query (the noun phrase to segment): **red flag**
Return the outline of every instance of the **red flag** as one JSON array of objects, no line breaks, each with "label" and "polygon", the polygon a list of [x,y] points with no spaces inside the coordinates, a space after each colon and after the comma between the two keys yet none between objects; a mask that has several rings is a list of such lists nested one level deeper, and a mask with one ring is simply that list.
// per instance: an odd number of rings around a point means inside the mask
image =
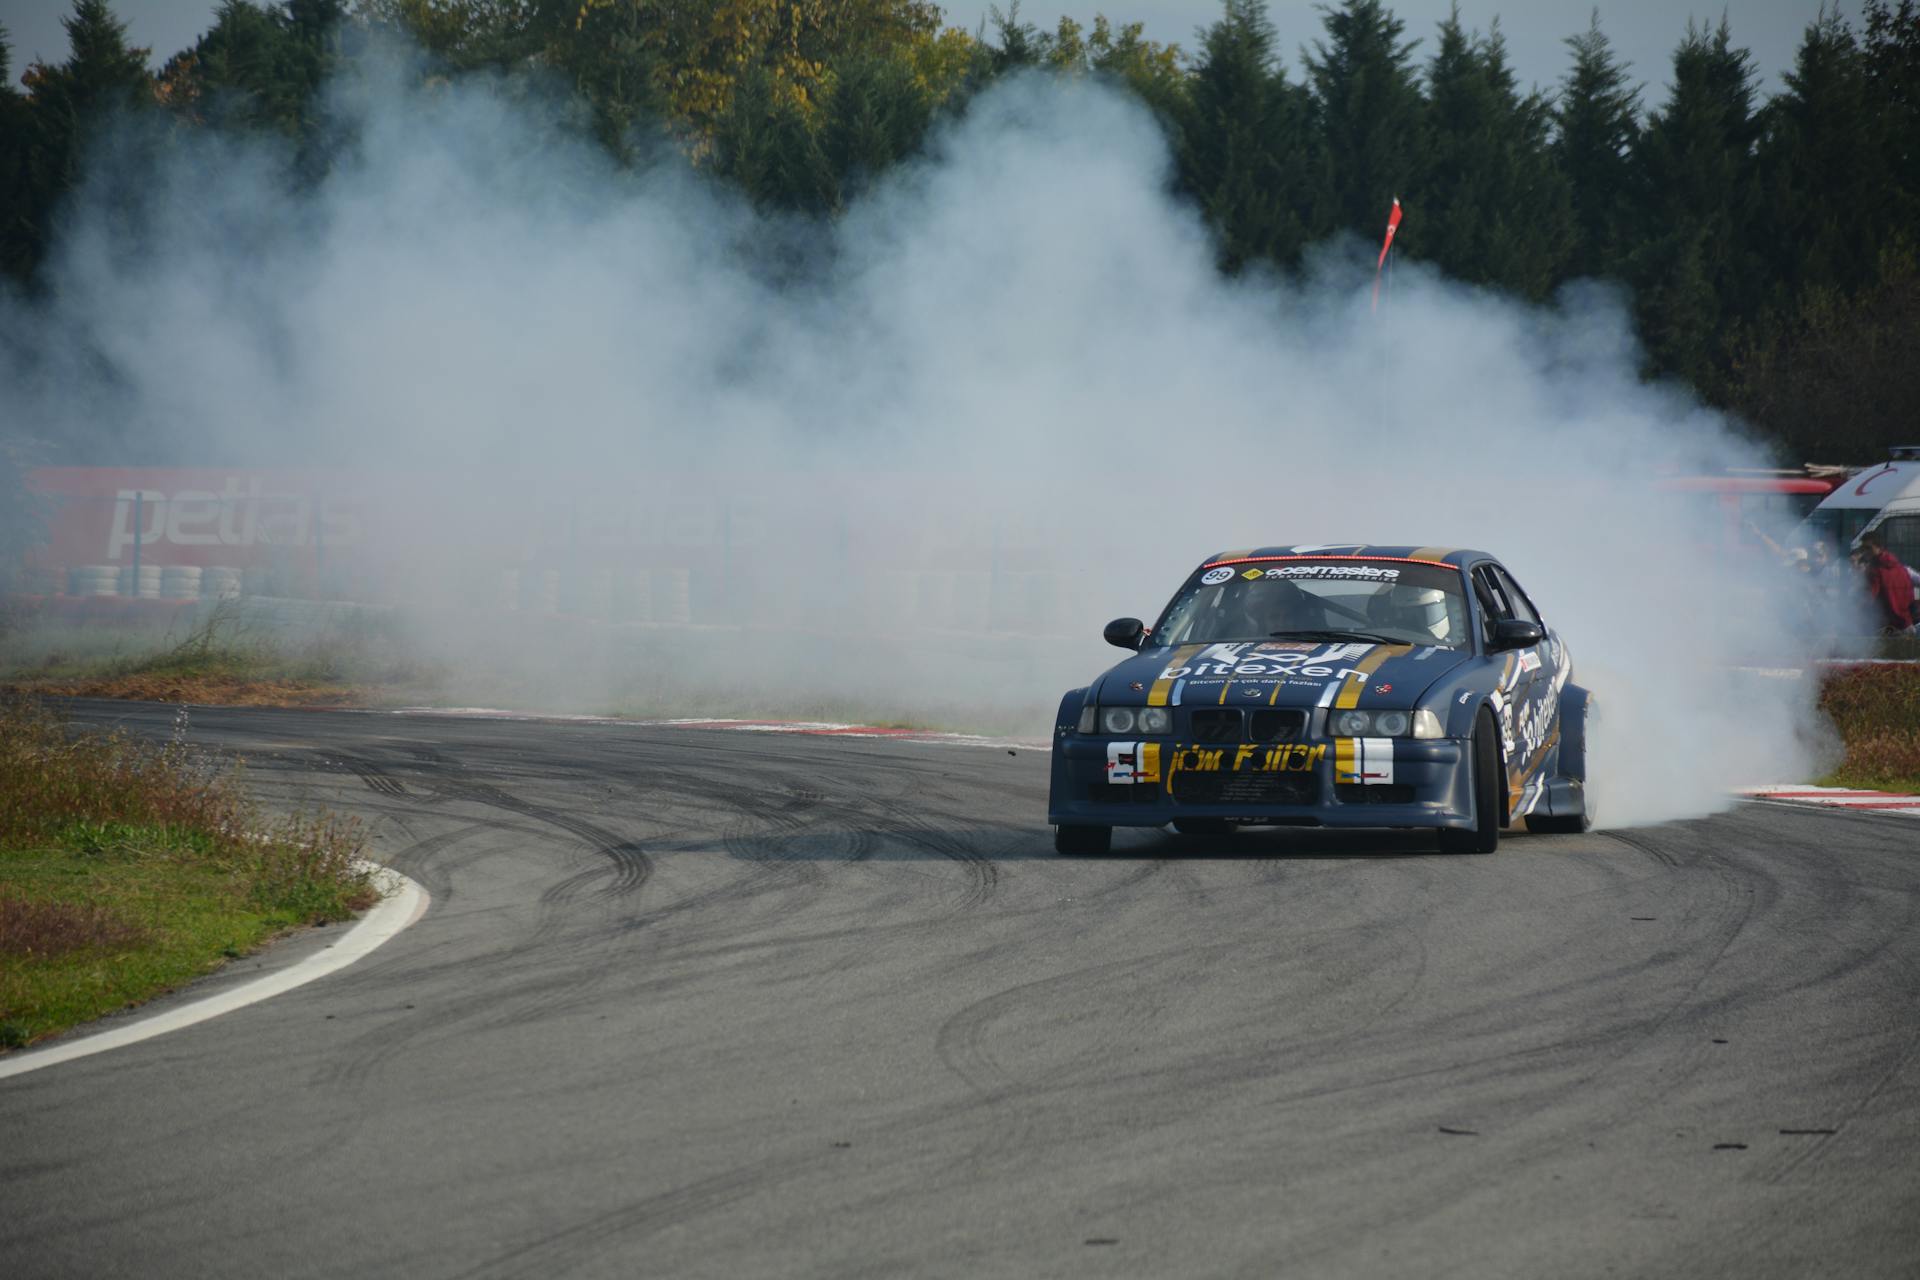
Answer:
[{"label": "red flag", "polygon": [[1376,279],[1373,291],[1373,308],[1377,310],[1380,282],[1380,275],[1392,246],[1396,231],[1402,219],[1402,211],[1400,202],[1396,196],[1393,200],[1392,207],[1387,224],[1383,244],[1376,266]]}]

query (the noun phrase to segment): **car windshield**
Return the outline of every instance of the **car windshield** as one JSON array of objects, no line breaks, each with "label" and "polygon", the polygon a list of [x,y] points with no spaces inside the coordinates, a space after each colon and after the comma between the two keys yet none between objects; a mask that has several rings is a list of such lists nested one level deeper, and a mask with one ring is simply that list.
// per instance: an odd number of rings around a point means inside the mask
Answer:
[{"label": "car windshield", "polygon": [[1468,612],[1460,572],[1452,567],[1383,559],[1290,556],[1256,559],[1201,567],[1177,594],[1152,631],[1151,643],[1157,645],[1293,638],[1305,640],[1347,639],[1464,648],[1469,644]]}]

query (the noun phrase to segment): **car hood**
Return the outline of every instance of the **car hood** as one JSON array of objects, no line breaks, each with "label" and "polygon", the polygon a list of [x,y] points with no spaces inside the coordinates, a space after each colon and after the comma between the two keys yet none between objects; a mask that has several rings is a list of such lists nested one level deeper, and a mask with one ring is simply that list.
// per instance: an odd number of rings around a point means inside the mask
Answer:
[{"label": "car hood", "polygon": [[1315,706],[1329,685],[1337,686],[1353,675],[1365,680],[1362,706],[1411,709],[1432,684],[1470,659],[1468,651],[1436,647],[1356,642],[1307,642],[1274,640],[1147,648],[1109,670],[1100,680],[1096,696],[1102,705],[1185,704],[1202,701],[1293,706]]}]

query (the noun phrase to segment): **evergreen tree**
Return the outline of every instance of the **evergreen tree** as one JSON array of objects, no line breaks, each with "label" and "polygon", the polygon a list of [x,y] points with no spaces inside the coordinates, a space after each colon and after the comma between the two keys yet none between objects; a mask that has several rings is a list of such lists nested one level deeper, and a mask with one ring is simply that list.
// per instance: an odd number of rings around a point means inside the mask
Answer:
[{"label": "evergreen tree", "polygon": [[11,38],[4,25],[0,25],[0,272],[20,283],[28,279],[37,259],[37,244],[31,200],[30,135],[33,120],[25,98],[14,86],[11,70]]},{"label": "evergreen tree", "polygon": [[62,20],[70,43],[69,59],[54,68],[36,62],[25,75],[28,92],[22,189],[16,205],[21,221],[18,240],[9,244],[9,257],[22,259],[35,271],[50,245],[50,222],[62,197],[77,183],[87,146],[116,114],[138,110],[153,103],[153,80],[146,67],[148,50],[126,44],[126,29],[105,0],[74,0],[72,16]]},{"label": "evergreen tree", "polygon": [[670,114],[669,96],[662,86],[674,77],[660,49],[658,35],[645,11],[637,4],[582,7],[577,21],[562,23],[551,29],[546,57],[568,80],[576,96],[588,105],[596,138],[621,163],[633,162],[635,137],[652,121],[664,121]]},{"label": "evergreen tree", "polygon": [[1875,274],[1880,228],[1897,225],[1904,212],[1889,194],[1881,159],[1881,122],[1868,108],[1866,66],[1852,31],[1837,13],[1823,13],[1806,31],[1784,91],[1770,102],[1761,116],[1765,129],[1759,159],[1761,194],[1758,246],[1765,255],[1765,272],[1774,287],[1773,304],[1790,308],[1805,289],[1831,286],[1854,291],[1868,284]]},{"label": "evergreen tree", "polygon": [[989,7],[989,20],[999,43],[985,46],[987,76],[995,78],[1010,71],[1042,64],[1050,52],[1051,38],[1032,24],[1020,21],[1020,0],[1012,0],[1004,13],[997,5]]},{"label": "evergreen tree", "polygon": [[1633,154],[1640,135],[1638,90],[1631,87],[1626,65],[1617,61],[1595,11],[1588,31],[1564,41],[1573,53],[1573,65],[1563,82],[1555,114],[1557,132],[1552,149],[1556,166],[1567,182],[1574,219],[1574,238],[1564,268],[1570,276],[1603,277],[1620,274],[1628,244],[1637,172]]},{"label": "evergreen tree", "polygon": [[1559,279],[1559,268],[1572,237],[1570,205],[1565,182],[1553,164],[1548,145],[1549,110],[1538,94],[1519,95],[1497,26],[1485,39],[1465,32],[1456,10],[1441,25],[1439,42],[1429,68],[1428,180],[1422,191],[1422,250],[1450,274],[1470,282],[1490,284],[1533,298],[1544,297]]},{"label": "evergreen tree", "polygon": [[1306,61],[1323,138],[1321,153],[1327,177],[1330,225],[1377,237],[1395,195],[1410,198],[1406,229],[1412,242],[1418,242],[1417,190],[1424,175],[1423,104],[1411,60],[1418,41],[1401,42],[1405,27],[1380,0],[1345,0],[1337,7],[1322,9],[1328,39],[1318,42]]},{"label": "evergreen tree", "polygon": [[1757,201],[1755,154],[1758,135],[1749,53],[1733,47],[1725,20],[1712,30],[1690,26],[1673,59],[1674,80],[1666,105],[1650,118],[1636,156],[1640,170],[1637,245],[1629,270],[1642,327],[1656,371],[1677,375],[1697,386],[1709,385],[1731,324],[1754,316],[1764,290],[1751,249]]},{"label": "evergreen tree", "polygon": [[768,211],[824,214],[838,209],[838,190],[831,164],[802,109],[781,93],[773,76],[763,70],[749,74],[736,86],[729,108],[715,133],[713,156],[717,171],[737,183],[758,208]]},{"label": "evergreen tree", "polygon": [[1911,200],[1920,196],[1920,9],[1913,0],[1901,0],[1897,8],[1890,8],[1884,0],[1868,0],[1864,7],[1862,47],[1868,113],[1879,122],[1882,153],[1880,164],[1890,189]]},{"label": "evergreen tree", "polygon": [[1178,154],[1182,186],[1198,203],[1216,230],[1222,269],[1233,271],[1258,258],[1294,266],[1317,221],[1312,102],[1304,88],[1290,85],[1273,57],[1274,34],[1263,0],[1225,0],[1223,16],[1202,34],[1200,59],[1192,70],[1185,103],[1179,111]]},{"label": "evergreen tree", "polygon": [[1107,18],[1096,14],[1092,33],[1087,42],[1087,61],[1093,71],[1121,80],[1163,117],[1178,115],[1186,95],[1186,79],[1181,66],[1181,48],[1176,44],[1164,44],[1144,39],[1142,22],[1123,23],[1117,33]]},{"label": "evergreen tree", "polygon": [[911,65],[899,59],[860,54],[838,68],[833,93],[828,105],[821,146],[842,198],[852,198],[895,163],[918,148],[930,124],[933,104],[917,82]]}]

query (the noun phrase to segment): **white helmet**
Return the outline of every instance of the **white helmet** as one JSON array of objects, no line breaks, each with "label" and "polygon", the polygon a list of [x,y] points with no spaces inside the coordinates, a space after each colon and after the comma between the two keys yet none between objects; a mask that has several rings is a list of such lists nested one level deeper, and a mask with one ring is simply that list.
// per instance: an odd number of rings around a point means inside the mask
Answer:
[{"label": "white helmet", "polygon": [[1446,593],[1437,588],[1403,584],[1397,584],[1388,588],[1384,594],[1383,620],[1399,628],[1426,634],[1438,642],[1445,642],[1451,634],[1451,623],[1446,605]]}]

